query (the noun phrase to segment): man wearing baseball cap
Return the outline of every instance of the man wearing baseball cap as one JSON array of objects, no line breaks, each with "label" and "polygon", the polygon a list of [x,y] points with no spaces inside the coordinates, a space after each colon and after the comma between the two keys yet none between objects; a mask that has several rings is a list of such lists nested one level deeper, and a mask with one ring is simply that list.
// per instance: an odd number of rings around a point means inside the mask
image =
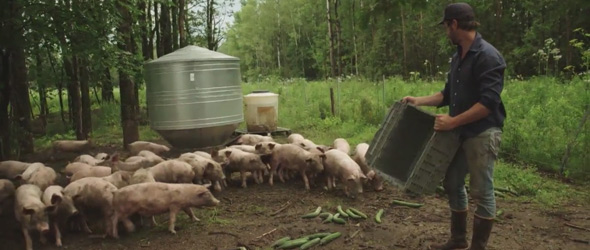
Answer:
[{"label": "man wearing baseball cap", "polygon": [[[506,112],[500,96],[503,88],[503,81],[506,64],[501,54],[475,30],[478,26],[473,9],[467,3],[455,3],[447,6],[444,11],[444,17],[439,24],[444,25],[447,35],[453,44],[457,46],[457,50],[452,59],[447,81],[443,90],[432,95],[419,97],[405,96],[402,101],[418,106],[449,106],[449,114],[437,115],[434,126],[437,131],[454,131],[459,134],[461,144],[448,169],[443,184],[448,195],[451,214],[451,237],[445,243],[438,245],[431,245],[429,249],[485,249],[491,232],[496,210],[493,183],[493,169],[500,145],[503,125],[506,116]],[[468,205],[467,194],[464,186],[466,174],[470,173],[470,193],[476,204],[473,220],[473,232],[470,246],[467,240],[467,223]]]}]

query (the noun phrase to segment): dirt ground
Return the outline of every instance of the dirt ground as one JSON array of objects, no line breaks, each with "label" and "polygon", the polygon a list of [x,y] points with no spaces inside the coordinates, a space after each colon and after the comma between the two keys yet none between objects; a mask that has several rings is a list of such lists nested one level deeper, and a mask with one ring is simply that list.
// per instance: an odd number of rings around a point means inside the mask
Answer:
[{"label": "dirt ground", "polygon": [[[346,198],[341,190],[326,192],[319,186],[314,186],[311,191],[305,191],[302,181],[297,179],[284,183],[278,181],[272,186],[249,183],[248,189],[239,188],[237,182],[225,190],[214,194],[221,202],[217,208],[195,209],[199,222],[190,222],[185,214],[178,214],[177,235],[173,235],[167,231],[168,216],[163,215],[156,218],[160,225],[153,227],[139,227],[136,232],[129,234],[122,233],[120,240],[99,238],[79,232],[69,231],[62,232],[63,249],[212,249],[229,250],[244,246],[248,249],[265,249],[277,239],[287,236],[294,238],[317,232],[341,232],[343,236],[325,246],[317,246],[312,249],[427,249],[428,244],[447,240],[450,215],[445,198],[436,196],[416,198],[408,197],[391,185],[386,185],[384,191],[379,192],[367,191],[355,200]],[[489,249],[590,249],[589,243],[579,243],[574,240],[590,240],[590,229],[590,209],[568,206],[555,211],[543,209],[534,204],[497,199],[498,208],[506,211],[499,222],[495,224],[490,240]],[[322,223],[320,218],[304,219],[300,216],[313,211],[319,206],[335,214],[338,204],[345,208],[354,207],[370,216],[365,220],[351,219],[344,225]],[[0,219],[0,249],[24,249],[24,241],[18,225],[11,216],[2,215]],[[76,155],[57,155],[46,152],[30,156],[27,160],[39,160],[59,170]],[[423,203],[423,207],[417,209],[390,205],[393,198]],[[33,234],[34,249],[59,249],[52,244],[42,245],[38,239],[38,234]],[[377,224],[374,220],[375,213],[381,208],[385,210],[382,224]],[[107,147],[100,150],[111,153],[117,151],[116,147]],[[575,229],[565,224],[577,225],[583,229]],[[471,217],[468,226],[471,233]],[[102,232],[99,227],[95,232]],[[179,152],[171,152],[171,156]]]}]

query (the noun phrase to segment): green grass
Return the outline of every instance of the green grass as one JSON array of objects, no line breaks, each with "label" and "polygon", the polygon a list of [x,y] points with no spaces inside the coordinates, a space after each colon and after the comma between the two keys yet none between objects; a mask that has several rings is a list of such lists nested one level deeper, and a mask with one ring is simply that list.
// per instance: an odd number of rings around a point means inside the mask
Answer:
[{"label": "green grass", "polygon": [[[538,78],[527,81],[507,81],[503,94],[508,116],[505,125],[501,149],[501,159],[498,163],[495,172],[495,181],[498,186],[511,186],[523,195],[515,199],[534,201],[544,205],[553,206],[573,202],[590,203],[587,195],[580,190],[588,185],[574,186],[544,176],[538,170],[556,172],[567,144],[571,141],[584,111],[583,107],[590,98],[589,82],[579,80],[563,84],[551,78]],[[442,90],[443,82],[416,82],[408,83],[396,78],[390,78],[383,82],[377,83],[355,79],[346,79],[340,83],[336,81],[310,82],[298,79],[282,81],[276,80],[254,83],[246,83],[242,85],[243,93],[247,94],[254,90],[268,90],[279,94],[279,125],[301,134],[319,144],[329,145],[338,137],[346,138],[352,146],[362,142],[370,142],[392,104],[407,95],[428,95]],[[113,144],[119,145],[123,142],[119,115],[120,109],[118,103],[98,105],[95,101],[92,106],[97,109],[93,115],[93,129],[92,138],[98,145]],[[588,122],[583,128],[574,145],[566,173],[579,182],[584,182],[590,175],[590,126]],[[59,118],[48,123],[47,135],[35,139],[37,149],[48,147],[53,139],[75,139],[73,132],[65,130]],[[140,126],[140,140],[155,140],[161,137],[147,126]],[[59,112],[58,98],[54,95],[53,99],[49,100],[49,105],[52,112]],[[214,223],[232,223],[217,217],[213,211],[206,217]],[[142,116],[145,120],[145,90],[141,89],[140,94]],[[334,90],[335,115],[331,115],[330,102],[330,87]],[[426,111],[433,113],[447,113],[447,108],[424,107]],[[118,100],[118,89],[114,94]],[[63,102],[67,105],[66,97]]]}]

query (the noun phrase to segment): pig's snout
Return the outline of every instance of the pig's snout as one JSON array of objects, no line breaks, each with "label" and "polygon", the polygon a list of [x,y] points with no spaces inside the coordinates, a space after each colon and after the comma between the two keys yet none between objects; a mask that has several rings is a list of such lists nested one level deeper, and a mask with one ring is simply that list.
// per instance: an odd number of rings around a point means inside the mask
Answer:
[{"label": "pig's snout", "polygon": [[42,233],[43,234],[48,234],[49,232],[49,226],[47,222],[42,222],[44,223],[39,223],[37,226],[38,231]]},{"label": "pig's snout", "polygon": [[220,202],[218,199],[214,198],[212,198],[212,202],[213,206],[217,206]]}]

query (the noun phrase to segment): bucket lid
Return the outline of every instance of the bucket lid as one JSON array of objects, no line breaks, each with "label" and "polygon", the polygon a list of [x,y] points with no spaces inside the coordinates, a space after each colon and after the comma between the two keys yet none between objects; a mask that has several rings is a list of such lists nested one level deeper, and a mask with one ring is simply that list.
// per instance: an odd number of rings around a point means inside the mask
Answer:
[{"label": "bucket lid", "polygon": [[254,94],[261,93],[268,93],[271,91],[265,90],[255,90],[250,93],[256,93]]}]

